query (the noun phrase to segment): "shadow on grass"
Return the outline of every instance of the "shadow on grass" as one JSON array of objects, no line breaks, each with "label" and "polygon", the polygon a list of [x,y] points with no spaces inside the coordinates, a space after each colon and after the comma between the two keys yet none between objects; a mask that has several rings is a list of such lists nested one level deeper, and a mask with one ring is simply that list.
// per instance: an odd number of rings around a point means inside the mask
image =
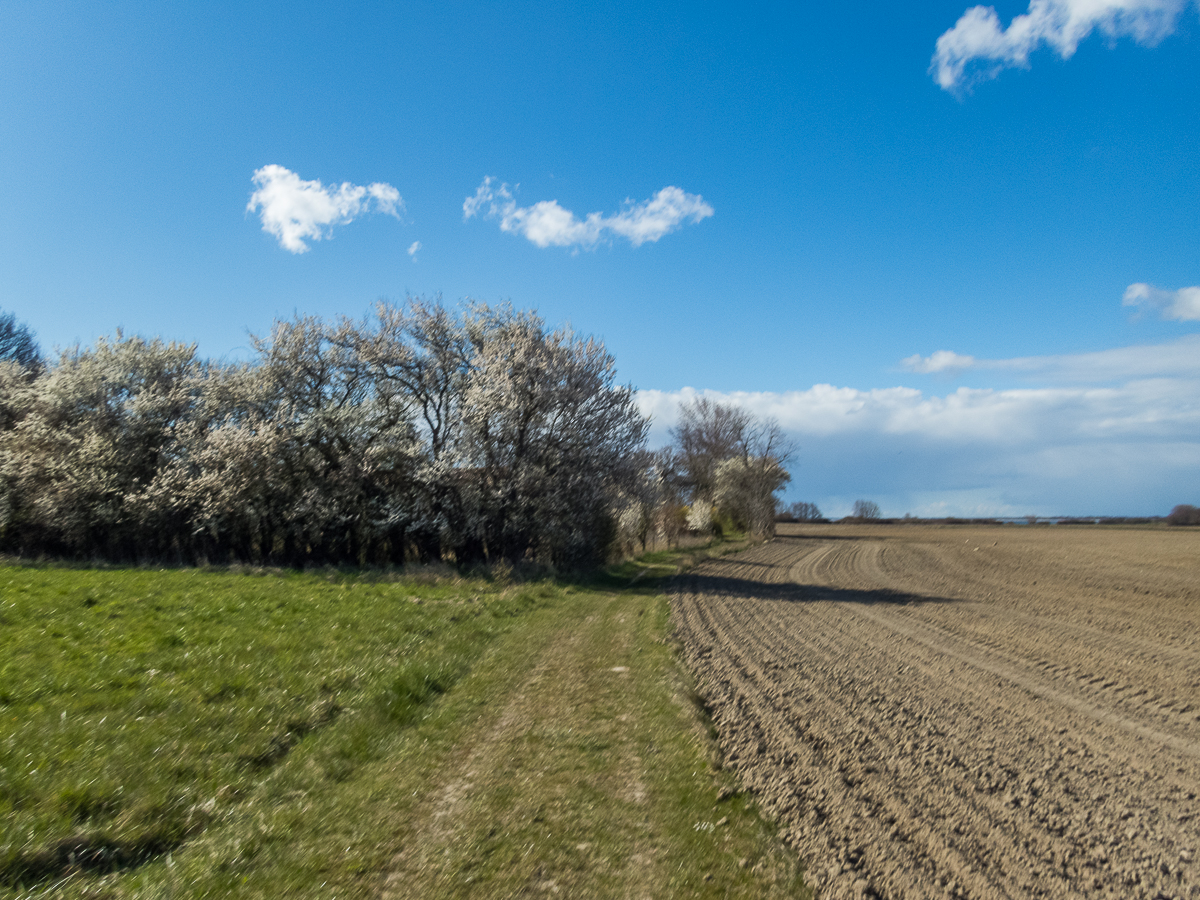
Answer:
[{"label": "shadow on grass", "polygon": [[55,878],[67,877],[73,874],[99,874],[132,869],[146,864],[178,848],[188,839],[203,829],[204,824],[199,822],[190,827],[166,829],[127,840],[114,839],[104,834],[74,835],[60,839],[50,846],[31,851],[19,852],[6,859],[0,859],[0,886],[11,888],[30,887]]}]

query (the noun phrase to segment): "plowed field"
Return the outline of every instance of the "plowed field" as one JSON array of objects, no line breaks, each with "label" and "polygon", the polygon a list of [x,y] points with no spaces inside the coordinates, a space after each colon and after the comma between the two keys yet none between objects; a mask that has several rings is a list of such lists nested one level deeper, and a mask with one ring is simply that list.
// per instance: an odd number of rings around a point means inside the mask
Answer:
[{"label": "plowed field", "polygon": [[1200,897],[1200,532],[1191,530],[999,526],[783,526],[776,540],[735,557],[709,561],[679,579],[672,601],[679,637],[719,732],[726,763],[737,770],[809,865],[809,880],[823,897],[929,898]]}]

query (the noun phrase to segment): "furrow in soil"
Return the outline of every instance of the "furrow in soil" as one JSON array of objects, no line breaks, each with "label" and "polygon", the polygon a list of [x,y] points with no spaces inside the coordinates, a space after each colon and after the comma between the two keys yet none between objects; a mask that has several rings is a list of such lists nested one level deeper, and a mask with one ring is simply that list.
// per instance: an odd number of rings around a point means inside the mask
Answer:
[{"label": "furrow in soil", "polygon": [[1200,535],[1142,531],[975,528],[794,526],[773,541],[733,558],[711,560],[679,579],[672,599],[678,635],[720,736],[726,764],[738,770],[808,864],[809,880],[823,897],[1200,897],[1200,648],[1195,639],[1200,609],[1194,576],[1200,572]]}]

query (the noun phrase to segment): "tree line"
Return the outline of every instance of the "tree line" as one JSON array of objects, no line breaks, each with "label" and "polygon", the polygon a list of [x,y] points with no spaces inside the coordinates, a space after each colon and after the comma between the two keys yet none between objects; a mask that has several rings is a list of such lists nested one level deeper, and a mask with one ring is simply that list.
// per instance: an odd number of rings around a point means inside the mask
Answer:
[{"label": "tree line", "polygon": [[552,330],[534,313],[473,303],[452,311],[436,301],[412,299],[401,305],[382,302],[363,320],[326,321],[306,315],[275,323],[268,336],[252,337],[253,360],[231,364],[201,359],[194,346],[120,334],[43,360],[27,328],[0,314],[0,549],[19,554],[111,559],[306,564],[395,564],[413,560],[544,562],[563,569],[592,566],[619,550],[723,523],[764,535],[772,533],[776,492],[787,480],[788,447],[776,425],[704,399],[683,406],[670,448],[647,451],[648,420],[637,407],[633,388],[616,383],[614,359],[599,341],[562,328]]}]

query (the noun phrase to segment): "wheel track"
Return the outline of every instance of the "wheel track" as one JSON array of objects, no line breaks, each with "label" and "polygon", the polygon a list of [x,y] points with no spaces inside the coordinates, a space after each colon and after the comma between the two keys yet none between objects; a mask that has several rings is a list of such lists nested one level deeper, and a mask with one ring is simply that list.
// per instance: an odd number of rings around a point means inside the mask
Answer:
[{"label": "wheel track", "polygon": [[[882,607],[846,607],[856,613],[928,647],[937,653],[958,659],[981,670],[1001,677],[1035,694],[1104,722],[1168,745],[1189,757],[1200,758],[1200,742],[1192,725],[1196,717],[1176,710],[1177,699],[1162,704],[1156,695],[1136,703],[1137,711],[1160,718],[1159,713],[1175,713],[1178,720],[1166,723],[1175,726],[1172,733],[1105,707],[1102,702],[1105,698],[1118,705],[1126,702],[1118,693],[1104,694],[1109,687],[1125,687],[1106,674],[1095,674],[1094,667],[1058,666],[1047,660],[1024,661],[1017,655],[1007,652],[999,641],[973,640],[929,622],[894,614]],[[1087,690],[1097,684],[1101,685],[1100,690]],[[1131,693],[1144,695],[1144,688]],[[1038,674],[1049,675],[1050,679],[1040,678]]]},{"label": "wheel track", "polygon": [[[948,779],[945,756],[958,763],[951,754],[943,754],[936,759],[933,771],[925,771],[926,781],[915,788],[918,796],[936,794],[942,796],[942,800],[929,804],[931,809],[968,805],[966,817],[978,823],[983,819],[988,825],[975,830],[992,835],[1004,830],[1010,833],[1025,831],[1024,843],[1037,843],[1036,835],[1008,814],[1005,803],[987,796],[995,790],[982,787],[964,771],[955,773],[956,778]],[[934,859],[944,855],[965,839],[944,832],[937,834],[925,833],[923,856]],[[1067,848],[1062,842],[1051,842],[1037,849],[1039,855],[1024,859],[1018,868],[1022,871],[1035,870],[1042,858],[1054,859],[1065,856]],[[985,859],[1001,855],[994,852],[994,840],[970,847],[970,856],[976,859]],[[748,641],[750,657],[765,656],[777,649],[768,642],[756,642]],[[876,750],[876,763],[895,754],[902,738],[898,732],[890,741],[890,746]],[[960,861],[948,874],[951,883],[965,879],[969,868]],[[823,717],[809,714],[812,718],[836,721],[847,717],[849,708],[838,706],[834,712]],[[909,729],[934,717],[927,711],[902,724]],[[903,801],[883,804],[891,810],[894,819],[903,806]],[[990,894],[1008,896],[1001,883],[992,883]],[[709,625],[709,631],[723,631],[736,621]],[[1019,897],[1027,894],[1024,889],[1010,885]],[[995,873],[998,879],[1005,878],[1003,870]],[[915,786],[910,785],[905,789],[911,796]],[[740,667],[742,675],[747,675],[744,664]],[[857,705],[862,706],[862,698],[857,698]],[[879,743],[881,735],[877,733],[875,742]],[[865,752],[865,748],[859,745],[858,752]],[[750,680],[761,683],[761,678]]]},{"label": "wheel track", "polygon": [[[681,636],[730,758],[784,823],[830,896],[864,889],[862,878],[883,896],[1155,896],[1151,889],[1200,893],[1189,866],[1155,857],[1148,847],[1183,853],[1196,839],[1197,745],[1193,736],[1164,732],[1084,697],[1089,690],[1104,699],[1124,692],[1104,673],[1068,680],[1052,660],[1027,660],[1005,651],[1003,639],[974,641],[935,619],[949,604],[908,600],[903,606],[872,602],[866,584],[886,591],[889,546],[858,542],[776,541],[737,560],[708,564],[681,584],[674,601]],[[1104,740],[1113,730],[1133,733],[1158,749],[1146,765],[1136,742],[1124,739],[1110,752]],[[946,679],[959,670],[956,696],[947,696]],[[1035,703],[1018,701],[1033,688]]]},{"label": "wheel track", "polygon": [[[883,822],[882,831],[895,830],[901,843],[891,845],[887,851],[894,856],[909,842],[920,845],[906,853],[910,865],[925,870],[933,879],[943,878],[953,884],[971,873],[954,841],[933,833],[919,822],[937,817],[935,810],[947,804],[949,794],[961,801],[961,787],[927,784],[921,810],[913,810],[913,801],[884,782],[873,789],[868,784],[870,775],[886,769],[900,751],[901,736],[894,730],[869,732],[858,727],[850,739],[858,759],[851,761],[829,749],[845,743],[846,735],[828,731],[827,724],[850,718],[852,706],[825,701],[819,715],[810,706],[806,714],[809,725],[801,727],[794,711],[773,699],[766,714],[788,723],[794,734],[811,745],[815,764],[833,768],[835,793],[842,790],[838,779],[850,789],[838,796],[841,808],[852,803],[858,808],[850,810],[848,817]],[[746,663],[745,658],[731,658],[738,672],[741,691],[760,692],[773,673]],[[813,811],[819,821],[838,816],[845,821],[845,809],[830,810],[818,804]],[[857,858],[851,853],[843,855],[843,865],[850,861],[857,872],[868,870],[870,861]],[[987,815],[989,826],[982,831],[987,834],[1001,824],[993,813],[976,809],[974,816]],[[756,656],[773,651],[773,646],[760,644],[751,648]],[[885,843],[879,826],[871,836],[874,844]],[[711,624],[713,631],[725,631],[731,622]],[[980,847],[972,847],[971,855],[977,857],[989,855]],[[917,725],[928,716],[908,716],[909,724]],[[846,833],[846,821],[831,824]],[[877,727],[879,718],[892,719],[892,715],[874,716]],[[783,690],[783,698],[790,699],[791,692]]]},{"label": "wheel track", "polygon": [[[767,655],[773,652],[775,648],[766,643],[761,643],[754,647],[754,652],[750,655]],[[892,746],[878,750],[878,757],[881,757],[883,761],[890,756],[895,756],[896,743],[893,739]],[[844,715],[845,710],[839,709],[835,714],[835,718],[837,716]],[[708,630],[722,630],[719,626],[713,625]],[[758,679],[754,679],[761,683],[762,678]],[[745,669],[743,666],[743,674],[745,673]],[[997,823],[994,821],[994,828]],[[995,818],[994,813],[991,818]],[[959,866],[960,870],[963,866]],[[877,738],[881,736],[876,736]]]},{"label": "wheel track", "polygon": [[[1168,559],[1157,558],[1158,566],[1124,557],[1116,568],[1105,557],[1089,552],[1086,586],[1072,570],[1063,570],[1059,562],[1048,566],[1046,558],[1032,558],[1028,547],[1015,552],[994,546],[1011,542],[1004,529],[994,530],[992,534],[974,541],[986,545],[967,554],[962,545],[943,540],[937,544],[906,541],[891,545],[900,552],[884,574],[884,579],[893,585],[930,591],[959,599],[974,599],[995,592],[1011,602],[1014,613],[1017,605],[1036,605],[1038,616],[1053,615],[1044,598],[1066,592],[1073,598],[1085,592],[1093,601],[1086,613],[1104,626],[1095,630],[1114,636],[1142,629],[1129,626],[1129,601],[1152,606],[1156,624],[1173,624],[1183,635],[1167,635],[1162,628],[1151,638],[1137,641],[1139,647],[1156,652],[1184,651],[1193,661],[1200,659],[1200,641],[1196,639],[1194,605],[1159,602],[1164,599],[1200,600],[1200,583],[1194,574],[1200,570],[1200,558],[1190,562],[1179,553],[1168,558],[1175,563],[1173,571],[1164,568]],[[1089,571],[1092,566],[1105,569],[1102,579]],[[1131,579],[1126,572],[1142,569],[1142,575]],[[1000,553],[994,565],[990,555]],[[981,572],[981,562],[989,563]]]},{"label": "wheel track", "polygon": [[[1091,645],[1093,654],[1111,662],[1118,655],[1142,673],[1156,666],[1182,667],[1191,677],[1181,685],[1179,677],[1172,678],[1172,686],[1183,691],[1167,698],[1164,686],[1145,687],[1132,684],[1129,679],[1108,673],[1097,675],[1094,666],[1065,665],[1031,654],[1031,662],[1048,674],[1059,676],[1085,694],[1107,691],[1112,702],[1126,704],[1137,714],[1149,714],[1169,726],[1186,728],[1196,736],[1200,717],[1195,688],[1200,684],[1200,653],[1178,648],[1157,646],[1148,641],[1104,632],[1094,627],[1077,625],[1054,616],[1035,616],[1008,608],[1004,618],[1025,623],[1028,627],[1052,625],[1054,629],[1071,632],[1075,638]],[[858,580],[880,587],[892,583],[881,565],[885,549],[877,543],[874,554],[865,548],[843,556],[847,562],[840,573],[845,577],[859,576]],[[956,628],[953,632],[958,639],[1013,659],[1002,649],[1012,641],[1007,637],[988,638],[981,628],[968,635]],[[791,566],[790,577],[800,583],[805,583],[813,573],[813,564],[826,558],[836,545],[830,543]],[[972,602],[958,607],[964,612],[973,613],[976,619],[983,618],[980,613],[992,605]],[[929,624],[928,617],[921,617],[919,606],[905,614],[924,620],[928,626],[943,632],[949,631]]]},{"label": "wheel track", "polygon": [[[734,742],[728,751],[730,762],[749,761],[740,768],[752,775],[759,770],[754,761],[769,751],[775,763],[827,774],[787,788],[772,780],[757,779],[755,786],[777,810],[806,818],[798,833],[812,831],[845,832],[827,821],[832,817],[844,818],[851,799],[847,791],[847,778],[858,780],[839,764],[835,750],[839,744],[788,715],[789,707],[760,689],[771,681],[769,672],[747,663],[743,657],[727,654],[728,644],[721,639],[722,627],[703,616],[695,605],[689,611],[695,619],[693,625],[719,643],[719,660],[711,660],[713,645],[707,645],[709,662],[716,662],[725,673],[723,683],[707,685],[710,701],[719,698],[717,705],[736,705],[738,717],[717,717],[718,725],[734,733]],[[863,821],[862,833],[868,841],[880,842],[891,836],[913,834],[920,831],[909,804],[858,798],[857,807],[869,807],[869,816],[856,809],[850,815]],[[837,870],[859,871],[863,865],[859,845],[842,847],[834,840],[827,849],[834,854]],[[826,718],[845,714],[833,704],[826,703]],[[865,746],[859,734],[856,743],[861,751]],[[911,857],[898,847],[893,851]],[[909,859],[910,867],[917,867],[916,861]]]}]

